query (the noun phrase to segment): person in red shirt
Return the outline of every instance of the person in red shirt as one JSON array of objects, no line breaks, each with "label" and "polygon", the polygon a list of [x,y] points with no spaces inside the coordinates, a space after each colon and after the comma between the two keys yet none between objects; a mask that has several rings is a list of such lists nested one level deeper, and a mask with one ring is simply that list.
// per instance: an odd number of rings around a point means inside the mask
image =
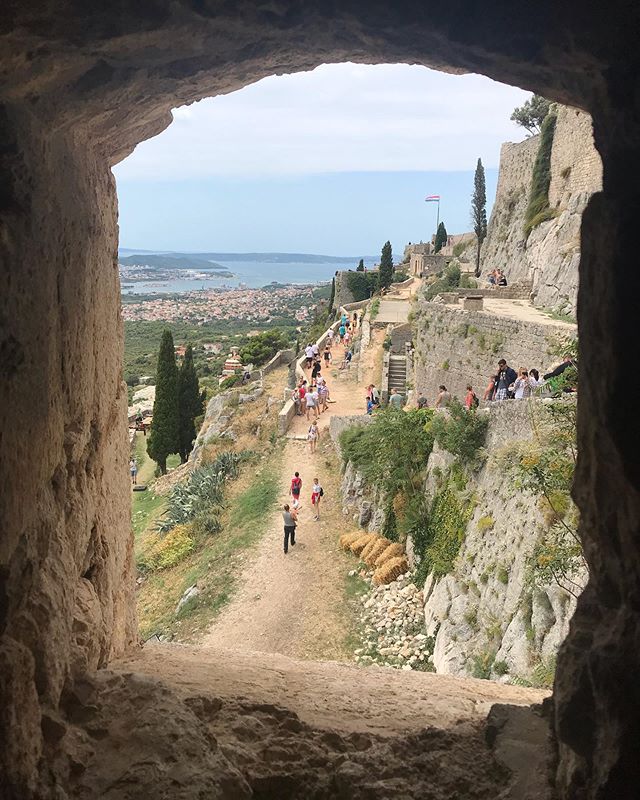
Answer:
[{"label": "person in red shirt", "polygon": [[298,392],[300,401],[300,415],[304,415],[306,411],[306,396],[308,388],[307,385],[307,381],[303,380],[298,388]]},{"label": "person in red shirt", "polygon": [[292,495],[294,510],[299,506],[299,500],[301,492],[302,484],[302,480],[299,475],[299,472],[296,471],[291,481],[290,491],[291,497]]},{"label": "person in red shirt", "polygon": [[473,390],[472,385],[467,385],[466,390],[465,402],[465,406],[468,410],[472,410],[476,408],[479,404],[478,398]]}]

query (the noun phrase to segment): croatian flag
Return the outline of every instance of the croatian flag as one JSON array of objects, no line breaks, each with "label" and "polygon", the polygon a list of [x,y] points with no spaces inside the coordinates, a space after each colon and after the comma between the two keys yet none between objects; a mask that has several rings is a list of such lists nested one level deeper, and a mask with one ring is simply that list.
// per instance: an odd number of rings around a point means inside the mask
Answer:
[{"label": "croatian flag", "polygon": [[440,200],[440,196],[436,195],[430,195],[426,197],[425,198],[425,202],[439,202]]}]

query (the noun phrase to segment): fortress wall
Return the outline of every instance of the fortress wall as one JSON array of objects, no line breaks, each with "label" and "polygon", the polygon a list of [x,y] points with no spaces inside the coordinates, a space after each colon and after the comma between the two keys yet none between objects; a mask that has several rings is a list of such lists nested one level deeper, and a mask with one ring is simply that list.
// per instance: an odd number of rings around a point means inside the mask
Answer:
[{"label": "fortress wall", "polygon": [[523,279],[532,280],[535,304],[542,307],[561,308],[569,313],[575,313],[578,283],[578,266],[580,258],[580,231],[582,214],[591,195],[602,186],[602,170],[601,159],[594,146],[591,119],[588,114],[565,106],[558,106],[556,126],[551,157],[551,182],[549,192],[550,206],[558,211],[556,217],[539,225],[526,237],[524,231],[525,216],[529,198],[533,168],[539,145],[539,136],[530,137],[519,143],[507,143],[502,146],[497,192],[482,253],[483,274],[496,267],[504,269],[510,282]]},{"label": "fortress wall", "polygon": [[433,405],[439,384],[445,384],[452,394],[463,400],[467,384],[471,382],[480,400],[490,377],[496,372],[498,359],[503,358],[516,370],[522,366],[546,371],[559,360],[548,352],[555,341],[574,330],[566,325],[540,324],[499,316],[483,311],[464,311],[461,306],[449,306],[420,300],[416,314],[415,361],[415,383],[417,396],[423,395]]}]

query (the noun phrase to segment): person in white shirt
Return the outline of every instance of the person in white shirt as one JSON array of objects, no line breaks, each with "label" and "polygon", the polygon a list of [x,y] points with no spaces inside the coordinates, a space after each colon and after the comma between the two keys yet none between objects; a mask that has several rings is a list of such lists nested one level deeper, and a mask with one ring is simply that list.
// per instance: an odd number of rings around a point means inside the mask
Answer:
[{"label": "person in white shirt", "polygon": [[314,358],[318,357],[319,355],[319,346],[315,342],[312,346],[312,354]]},{"label": "person in white shirt", "polygon": [[316,476],[313,480],[311,501],[316,513],[315,512],[314,520],[318,521],[320,518],[320,513],[319,511],[321,499],[323,495],[323,490],[321,486],[317,477]]},{"label": "person in white shirt", "polygon": [[311,368],[313,361],[313,349],[311,344],[308,344],[305,349],[306,365],[307,369]]}]

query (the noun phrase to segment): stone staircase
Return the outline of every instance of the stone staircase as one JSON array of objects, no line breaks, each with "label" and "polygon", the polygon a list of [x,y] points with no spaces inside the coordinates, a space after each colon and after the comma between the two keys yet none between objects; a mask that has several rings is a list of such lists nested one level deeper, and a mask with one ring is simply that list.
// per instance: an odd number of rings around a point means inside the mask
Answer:
[{"label": "stone staircase", "polygon": [[407,368],[407,360],[405,355],[395,355],[391,354],[389,358],[388,388],[390,396],[394,391],[406,396]]}]

